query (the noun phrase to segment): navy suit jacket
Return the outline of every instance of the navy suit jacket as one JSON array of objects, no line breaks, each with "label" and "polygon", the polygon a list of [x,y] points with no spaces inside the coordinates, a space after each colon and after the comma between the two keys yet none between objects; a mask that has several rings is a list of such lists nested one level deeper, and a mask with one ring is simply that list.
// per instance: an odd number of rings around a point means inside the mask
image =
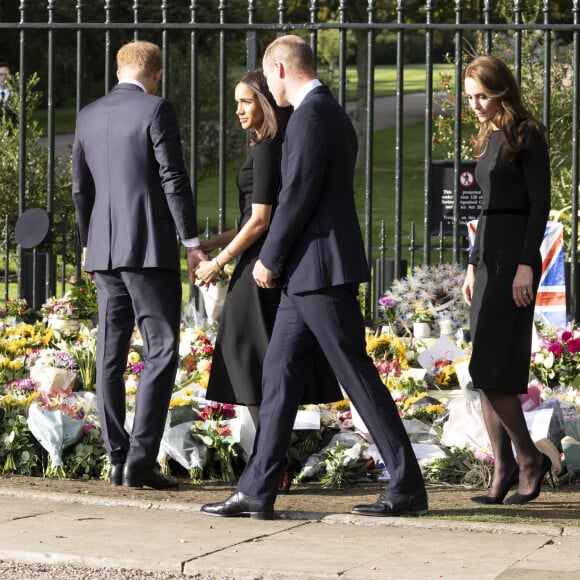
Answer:
[{"label": "navy suit jacket", "polygon": [[277,208],[260,255],[261,262],[269,269],[280,274],[290,293],[308,292],[328,287],[367,281],[370,275],[355,205],[353,183],[357,151],[357,138],[349,117],[332,96],[327,86],[319,86],[311,91],[290,117],[282,150],[282,184]]},{"label": "navy suit jacket", "polygon": [[190,182],[184,164],[176,112],[172,104],[165,99],[145,93],[136,84],[120,83],[108,94],[87,106],[79,112],[73,149],[73,183],[72,192],[81,245],[87,248],[84,270],[95,271],[122,268],[151,268],[160,267],[180,271],[180,256],[176,233],[184,240],[198,236],[196,213]]}]

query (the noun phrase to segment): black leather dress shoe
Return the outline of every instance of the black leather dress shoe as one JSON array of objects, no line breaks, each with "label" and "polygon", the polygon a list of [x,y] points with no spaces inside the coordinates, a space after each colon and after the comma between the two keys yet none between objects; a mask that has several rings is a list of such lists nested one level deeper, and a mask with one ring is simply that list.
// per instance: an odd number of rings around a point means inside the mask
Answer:
[{"label": "black leather dress shoe", "polygon": [[409,494],[393,494],[386,489],[379,497],[378,501],[374,504],[364,505],[358,505],[352,508],[351,513],[359,515],[372,516],[390,516],[413,515],[425,515],[428,511],[428,502],[427,495],[425,490]]},{"label": "black leather dress shoe", "polygon": [[155,489],[166,489],[178,487],[178,480],[174,477],[162,475],[157,467],[144,471],[131,466],[130,464],[125,464],[122,477],[122,485],[126,487],[140,488],[145,487],[149,487]]},{"label": "black leather dress shoe", "polygon": [[238,491],[232,495],[222,503],[216,503],[206,504],[201,507],[201,511],[208,515],[222,517],[249,517],[253,519],[266,520],[272,520],[274,517],[273,503],[248,496]]},{"label": "black leather dress shoe", "polygon": [[122,486],[123,480],[123,472],[124,464],[112,464],[109,475],[109,481],[112,486]]}]

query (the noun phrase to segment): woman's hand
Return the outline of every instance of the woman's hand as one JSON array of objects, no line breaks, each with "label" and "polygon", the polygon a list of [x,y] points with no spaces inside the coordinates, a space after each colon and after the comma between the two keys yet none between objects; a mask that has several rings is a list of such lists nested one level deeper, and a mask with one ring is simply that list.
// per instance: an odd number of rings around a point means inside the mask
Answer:
[{"label": "woman's hand", "polygon": [[476,268],[473,264],[469,264],[467,270],[466,276],[462,288],[462,294],[467,305],[471,306],[472,299],[474,286],[475,282]]},{"label": "woman's hand", "polygon": [[512,293],[515,304],[519,307],[525,307],[532,303],[534,299],[532,287],[533,281],[533,271],[530,265],[523,264],[519,264],[512,285]]},{"label": "woman's hand", "polygon": [[196,278],[200,283],[200,287],[208,287],[216,281],[219,275],[219,271],[216,267],[215,259],[210,261],[200,262],[198,267],[195,273]]}]

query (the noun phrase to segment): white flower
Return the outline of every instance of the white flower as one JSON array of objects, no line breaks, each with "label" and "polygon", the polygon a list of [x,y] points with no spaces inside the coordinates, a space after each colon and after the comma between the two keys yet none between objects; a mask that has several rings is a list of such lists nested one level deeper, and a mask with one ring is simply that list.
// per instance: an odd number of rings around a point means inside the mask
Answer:
[{"label": "white flower", "polygon": [[554,363],[554,357],[553,353],[549,352],[544,358],[544,365],[547,369],[551,369],[553,367]]}]

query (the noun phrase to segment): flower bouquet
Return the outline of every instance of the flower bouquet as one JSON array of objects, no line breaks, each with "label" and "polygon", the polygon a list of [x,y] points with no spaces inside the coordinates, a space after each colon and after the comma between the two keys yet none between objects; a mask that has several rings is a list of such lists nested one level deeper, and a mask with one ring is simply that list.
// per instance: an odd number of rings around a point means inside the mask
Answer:
[{"label": "flower bouquet", "polygon": [[80,319],[93,319],[98,313],[98,308],[96,284],[89,275],[85,274],[78,280],[74,276],[69,279],[71,286],[67,294],[70,299],[73,306],[76,317]]},{"label": "flower bouquet", "polygon": [[6,299],[0,307],[0,318],[4,318],[7,322],[16,322],[31,314],[32,311],[25,299]]},{"label": "flower bouquet", "polygon": [[32,434],[28,426],[26,413],[33,396],[15,399],[9,395],[0,398],[0,410],[4,415],[2,422],[2,431],[0,435],[0,473],[4,474],[11,473],[17,473],[23,475],[38,475],[40,460],[39,454],[40,446]]},{"label": "flower bouquet", "polygon": [[[237,447],[238,439],[232,432],[229,421],[236,416],[234,405],[215,403],[206,406],[200,415],[199,420],[195,421],[191,429],[191,433],[194,439],[200,440],[210,452],[204,469],[210,479],[220,479],[226,482],[233,482],[237,479],[238,459]],[[199,480],[202,475],[197,468],[191,475],[193,480]]]},{"label": "flower bouquet", "polygon": [[564,386],[580,387],[580,333],[567,330],[552,333],[547,331],[540,339],[540,349],[532,355],[531,371],[545,386],[553,387]]},{"label": "flower bouquet", "polygon": [[78,368],[75,359],[70,353],[54,348],[48,348],[32,352],[28,357],[28,365],[30,369],[30,377],[34,380],[37,390],[42,393],[52,394],[58,391],[67,391],[72,389],[76,381]]},{"label": "flower bouquet", "polygon": [[366,347],[366,351],[373,360],[382,379],[385,384],[389,376],[400,376],[402,371],[407,370],[409,366],[407,358],[407,350],[405,344],[401,338],[384,334],[377,335],[379,336],[372,335],[367,338]]},{"label": "flower bouquet", "polygon": [[427,309],[432,315],[431,324],[442,318],[450,319],[453,328],[458,328],[468,325],[469,313],[462,296],[461,290],[465,274],[462,268],[457,264],[447,264],[435,266],[426,265],[414,268],[412,274],[402,279],[395,280],[390,288],[381,299],[391,298],[394,302],[398,321],[406,326],[415,316],[420,309]]}]

